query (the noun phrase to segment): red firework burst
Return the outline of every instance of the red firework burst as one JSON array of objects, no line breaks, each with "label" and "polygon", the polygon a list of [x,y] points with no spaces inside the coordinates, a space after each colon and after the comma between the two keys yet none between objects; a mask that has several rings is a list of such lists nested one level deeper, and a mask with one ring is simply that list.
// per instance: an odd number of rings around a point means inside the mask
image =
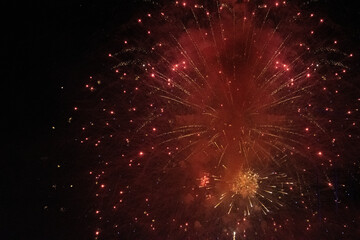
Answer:
[{"label": "red firework burst", "polygon": [[[333,168],[341,165],[342,152],[336,142],[343,142],[345,115],[352,115],[354,110],[350,108],[343,115],[344,105],[335,103],[351,97],[340,94],[349,86],[343,83],[349,68],[347,64],[354,55],[338,50],[338,42],[329,36],[330,26],[326,25],[323,18],[290,6],[285,2],[238,3],[234,1],[202,1],[195,3],[176,2],[138,18],[135,25],[128,24],[121,50],[108,55],[114,62],[112,79],[91,79],[106,87],[99,87],[101,113],[93,124],[100,126],[90,134],[100,136],[94,143],[106,160],[105,166],[94,179],[100,187],[97,193],[103,204],[96,213],[100,220],[96,235],[111,236],[113,230],[124,238],[139,239],[145,235],[152,239],[228,239],[238,233],[250,239],[272,237],[294,239],[303,230],[311,231],[313,219],[319,214],[318,202],[320,192],[333,190],[334,186],[330,176]],[[86,87],[95,92],[96,88],[90,84]]]}]

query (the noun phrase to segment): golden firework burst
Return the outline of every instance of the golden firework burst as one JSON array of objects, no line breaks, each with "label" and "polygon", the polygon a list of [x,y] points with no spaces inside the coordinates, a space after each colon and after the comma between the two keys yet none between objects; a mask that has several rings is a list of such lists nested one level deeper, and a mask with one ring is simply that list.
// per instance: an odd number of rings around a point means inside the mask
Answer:
[{"label": "golden firework burst", "polygon": [[236,194],[240,195],[241,197],[245,199],[250,197],[254,197],[256,193],[259,188],[259,182],[258,184],[259,179],[259,175],[250,170],[243,172],[239,172],[236,176],[232,185],[232,191]]}]

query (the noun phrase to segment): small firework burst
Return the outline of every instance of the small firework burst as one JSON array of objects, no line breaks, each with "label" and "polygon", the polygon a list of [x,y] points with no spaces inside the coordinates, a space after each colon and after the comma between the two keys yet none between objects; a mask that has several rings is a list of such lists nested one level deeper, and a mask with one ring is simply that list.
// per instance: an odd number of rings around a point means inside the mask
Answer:
[{"label": "small firework burst", "polygon": [[[225,205],[229,206],[228,210],[228,214],[235,210],[237,212],[243,212],[245,217],[250,216],[252,211],[262,211],[266,216],[271,210],[277,210],[281,207],[283,207],[286,200],[284,196],[288,195],[288,190],[295,184],[284,174],[280,174],[274,172],[266,176],[261,176],[257,173],[251,170],[241,170],[233,177],[232,181],[226,183],[229,187],[229,191],[221,194],[220,201],[215,205],[215,209],[221,205]],[[218,178],[215,178],[215,180],[222,181]]]},{"label": "small firework burst", "polygon": [[243,198],[253,198],[257,192],[259,188],[259,180],[259,175],[255,173],[250,170],[249,170],[245,172],[239,172],[235,178],[234,179],[232,185],[232,191],[235,194],[239,195]]}]

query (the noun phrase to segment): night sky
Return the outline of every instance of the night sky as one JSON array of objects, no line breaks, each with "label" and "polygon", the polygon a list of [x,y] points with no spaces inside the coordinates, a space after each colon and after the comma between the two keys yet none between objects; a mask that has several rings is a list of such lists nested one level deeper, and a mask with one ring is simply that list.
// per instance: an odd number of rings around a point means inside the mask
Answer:
[{"label": "night sky", "polygon": [[[92,194],[92,185],[87,174],[91,167],[86,159],[79,156],[80,150],[73,140],[75,133],[68,121],[71,116],[77,125],[73,108],[83,96],[81,89],[88,76],[108,67],[103,62],[107,53],[107,48],[116,35],[117,29],[135,14],[141,11],[142,4],[135,1],[102,1],[98,0],[88,1],[76,1],[8,1],[2,10],[11,13],[3,22],[5,29],[3,36],[2,52],[6,53],[2,76],[4,84],[2,99],[4,105],[3,114],[5,121],[3,128],[5,144],[2,160],[4,164],[1,196],[5,201],[1,206],[1,239],[89,239],[93,237],[94,227],[93,211],[86,194]],[[355,43],[360,41],[360,13],[357,9],[355,1],[330,1],[320,0],[313,3],[333,21],[339,25],[354,42],[354,52],[359,53],[360,46]]]}]

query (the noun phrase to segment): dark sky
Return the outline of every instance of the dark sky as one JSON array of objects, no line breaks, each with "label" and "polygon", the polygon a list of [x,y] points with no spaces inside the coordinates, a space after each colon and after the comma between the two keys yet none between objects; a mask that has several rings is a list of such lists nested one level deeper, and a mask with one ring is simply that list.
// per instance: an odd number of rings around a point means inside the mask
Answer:
[{"label": "dark sky", "polygon": [[80,208],[81,202],[76,202],[77,189],[69,193],[69,184],[79,186],[77,176],[84,176],[84,166],[75,161],[76,149],[72,149],[67,128],[67,118],[71,116],[72,109],[85,79],[96,70],[93,64],[100,53],[104,53],[102,46],[106,45],[114,30],[132,16],[136,5],[133,1],[9,1],[3,10],[11,13],[5,24],[6,33],[2,46],[6,56],[5,73],[10,73],[3,80],[5,84],[3,99],[5,107],[2,118],[5,118],[6,142],[5,148],[9,155],[3,159],[5,165],[2,195],[7,203],[2,205],[1,218],[2,238],[7,239],[87,239],[86,228],[89,224],[83,216],[87,214]]},{"label": "dark sky", "polygon": [[[115,0],[104,1],[102,0],[74,1],[9,1],[2,7],[3,11],[10,13],[3,21],[5,33],[2,37],[2,52],[6,54],[3,58],[6,62],[2,76],[5,83],[2,96],[4,105],[3,116],[5,123],[3,130],[6,134],[5,153],[2,160],[5,164],[2,186],[1,196],[5,196],[5,203],[1,207],[1,239],[85,239],[94,232],[90,221],[86,216],[88,211],[83,205],[85,200],[76,194],[77,189],[69,190],[69,184],[86,187],[86,179],[81,177],[86,169],[85,163],[75,159],[77,150],[67,137],[69,133],[65,123],[77,99],[76,95],[87,77],[101,66],[95,64],[100,55],[106,52],[106,45],[113,36],[114,31],[134,14],[139,5],[135,1]],[[327,1],[323,0],[316,3],[333,21],[341,26],[354,41],[359,40],[359,14],[354,1]],[[50,127],[55,126],[55,131]]]}]

